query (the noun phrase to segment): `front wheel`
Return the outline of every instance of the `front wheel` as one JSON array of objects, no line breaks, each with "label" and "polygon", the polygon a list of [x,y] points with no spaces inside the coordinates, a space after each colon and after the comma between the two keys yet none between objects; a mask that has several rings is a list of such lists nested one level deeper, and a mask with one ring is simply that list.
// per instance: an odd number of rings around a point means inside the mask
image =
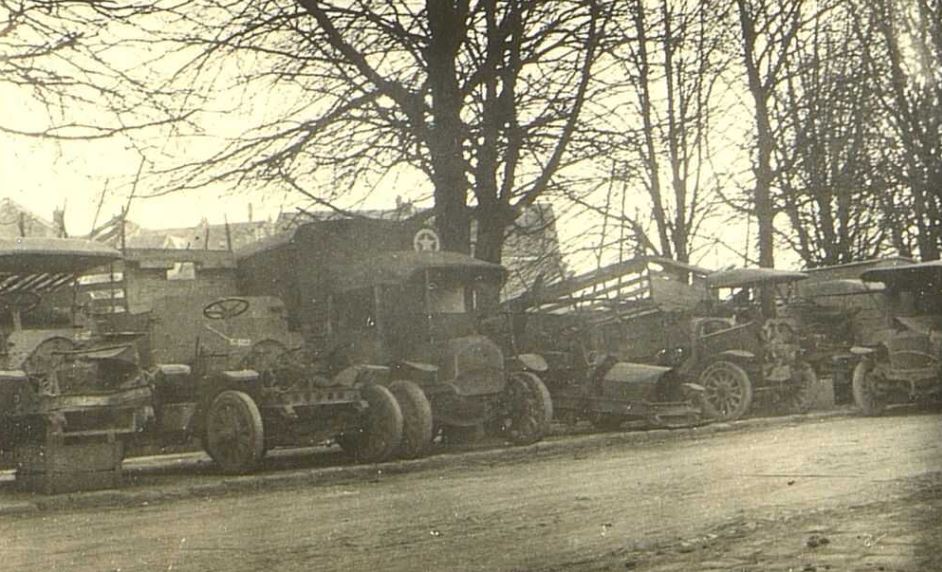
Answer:
[{"label": "front wheel", "polygon": [[863,415],[870,416],[880,415],[886,407],[885,401],[879,393],[878,387],[881,377],[871,360],[862,360],[854,369],[852,385],[853,400]]},{"label": "front wheel", "polygon": [[258,408],[252,397],[242,391],[226,390],[216,396],[208,410],[205,422],[205,450],[225,474],[238,474],[250,472],[256,468],[264,455],[264,430],[261,416]]},{"label": "front wheel", "polygon": [[369,405],[360,427],[353,431],[338,436],[337,441],[343,450],[352,456],[357,462],[368,463],[381,462],[390,458],[396,451],[402,441],[403,415],[398,403],[390,390],[382,386],[370,383],[360,387],[361,396]]},{"label": "front wheel", "polygon": [[709,417],[724,421],[736,420],[746,413],[752,402],[752,388],[751,383],[745,370],[737,364],[727,361],[716,361],[703,370],[699,377],[699,384],[705,388],[703,403],[704,412]]},{"label": "front wheel", "polygon": [[542,439],[548,430],[553,415],[552,402],[549,392],[541,380],[534,374],[527,372],[516,372],[511,374],[508,380],[505,397],[506,410],[501,420],[501,429],[511,442],[517,445],[524,445],[534,443]]}]

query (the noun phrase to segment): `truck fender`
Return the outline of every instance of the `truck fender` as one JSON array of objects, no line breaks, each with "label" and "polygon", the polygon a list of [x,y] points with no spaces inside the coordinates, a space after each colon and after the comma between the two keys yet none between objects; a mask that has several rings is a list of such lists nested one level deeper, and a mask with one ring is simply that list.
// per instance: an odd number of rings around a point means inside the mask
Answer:
[{"label": "truck fender", "polygon": [[390,380],[397,379],[402,379],[411,381],[421,385],[425,383],[432,383],[437,379],[439,368],[438,366],[425,362],[407,360],[403,360],[394,364],[388,376]]},{"label": "truck fender", "polygon": [[191,368],[189,365],[181,364],[158,364],[155,368],[155,373],[166,376],[187,376],[191,374]]},{"label": "truck fender", "polygon": [[734,349],[730,350],[725,350],[715,355],[719,356],[731,358],[735,360],[746,361],[750,361],[756,359],[755,354],[746,350],[739,350]]},{"label": "truck fender", "polygon": [[851,353],[856,356],[869,356],[876,353],[876,349],[862,346],[853,346],[849,349]]},{"label": "truck fender", "polygon": [[682,383],[682,387],[687,390],[698,393],[703,393],[707,390],[705,387],[699,384],[690,382]]},{"label": "truck fender", "polygon": [[354,387],[357,383],[368,382],[374,382],[381,383],[388,380],[390,372],[390,368],[385,366],[367,365],[361,364],[345,368],[333,377],[333,382],[337,385],[350,388]]},{"label": "truck fender", "polygon": [[533,353],[525,353],[523,354],[518,354],[511,359],[511,362],[516,362],[522,365],[523,369],[536,372],[546,372],[549,368],[548,364],[543,356]]}]

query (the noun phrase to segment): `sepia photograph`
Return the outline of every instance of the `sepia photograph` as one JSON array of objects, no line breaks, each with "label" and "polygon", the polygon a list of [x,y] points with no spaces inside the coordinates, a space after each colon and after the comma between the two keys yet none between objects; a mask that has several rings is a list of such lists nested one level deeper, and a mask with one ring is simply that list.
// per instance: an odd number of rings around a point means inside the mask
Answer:
[{"label": "sepia photograph", "polygon": [[942,572],[942,0],[0,0],[0,570],[53,572],[208,571]]}]

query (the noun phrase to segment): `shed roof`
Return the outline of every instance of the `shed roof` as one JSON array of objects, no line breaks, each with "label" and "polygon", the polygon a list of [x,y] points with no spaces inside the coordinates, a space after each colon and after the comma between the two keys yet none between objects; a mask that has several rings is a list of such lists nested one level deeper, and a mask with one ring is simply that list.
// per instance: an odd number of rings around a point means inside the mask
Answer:
[{"label": "shed roof", "polygon": [[189,262],[197,263],[201,269],[236,268],[236,258],[234,254],[228,251],[212,250],[185,249],[146,248],[144,249],[126,249],[124,256],[126,261],[138,263],[141,268],[163,269],[172,268],[176,263]]}]

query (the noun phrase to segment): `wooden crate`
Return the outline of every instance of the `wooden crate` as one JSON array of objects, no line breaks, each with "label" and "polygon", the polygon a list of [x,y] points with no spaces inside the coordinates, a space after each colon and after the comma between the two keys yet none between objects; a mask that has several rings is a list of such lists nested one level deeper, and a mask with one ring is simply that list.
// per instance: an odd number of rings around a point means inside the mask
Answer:
[{"label": "wooden crate", "polygon": [[66,439],[49,439],[44,443],[29,443],[18,446],[14,452],[16,468],[16,486],[18,490],[47,494],[55,494],[116,488],[122,485],[123,442],[111,435],[92,438]]}]

